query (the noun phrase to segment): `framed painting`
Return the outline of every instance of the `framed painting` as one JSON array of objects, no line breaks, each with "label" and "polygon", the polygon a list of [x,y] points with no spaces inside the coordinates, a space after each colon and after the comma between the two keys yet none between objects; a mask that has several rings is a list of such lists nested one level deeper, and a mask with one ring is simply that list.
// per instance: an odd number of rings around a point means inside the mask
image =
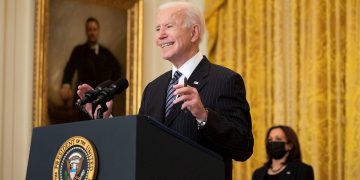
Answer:
[{"label": "framed painting", "polygon": [[[114,99],[113,112],[114,116],[121,115],[137,114],[141,98],[142,56],[142,28],[143,4],[142,0],[37,0],[36,11],[35,50],[33,112],[33,126],[36,127],[45,125],[77,121],[79,116],[75,115],[81,111],[73,105],[77,98],[76,95],[77,83],[79,85],[80,79],[99,79],[98,83],[105,80],[108,76],[109,72],[114,72],[117,78],[126,78],[129,82],[129,86],[126,91],[122,93]],[[96,35],[91,34],[90,21],[95,21]],[[115,62],[118,71],[113,70],[115,65],[110,63],[104,65],[100,63],[104,62],[110,62],[109,57],[114,57],[110,60]],[[93,76],[89,75],[94,71],[83,68],[90,66],[93,61],[97,63],[90,67],[96,70]],[[68,96],[64,97],[63,86],[69,87]],[[86,80],[82,80],[81,83],[87,83]],[[75,61],[78,65],[73,65]],[[86,51],[90,49],[94,51]]]}]

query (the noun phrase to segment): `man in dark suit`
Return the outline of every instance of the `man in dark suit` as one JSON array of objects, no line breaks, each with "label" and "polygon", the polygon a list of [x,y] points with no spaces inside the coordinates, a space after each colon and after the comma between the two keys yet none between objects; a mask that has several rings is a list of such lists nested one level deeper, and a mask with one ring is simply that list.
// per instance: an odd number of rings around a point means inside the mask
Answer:
[{"label": "man in dark suit", "polygon": [[[161,50],[163,58],[170,61],[173,65],[172,71],[167,72],[148,84],[144,91],[140,110],[140,114],[151,116],[161,121],[170,128],[207,147],[223,155],[227,162],[227,175],[231,175],[231,159],[244,161],[251,156],[253,149],[253,140],[251,128],[251,123],[250,110],[245,95],[245,89],[243,81],[240,75],[228,69],[210,63],[207,58],[199,52],[199,45],[202,36],[205,30],[204,18],[199,10],[191,4],[183,2],[170,2],[160,6],[157,15],[155,40],[157,45]],[[174,95],[178,96],[173,102],[171,110],[167,110],[169,91],[172,92],[169,87],[169,83],[177,71],[181,73],[180,80],[180,84],[173,86],[174,90]],[[184,87],[181,83],[181,77],[188,79],[188,86]]]},{"label": "man in dark suit", "polygon": [[[208,59],[200,53],[199,48],[200,41],[205,29],[205,22],[202,14],[199,9],[189,3],[183,2],[169,2],[160,6],[157,14],[156,25],[156,32],[155,36],[156,44],[160,49],[163,58],[169,61],[173,64],[172,70],[167,72],[148,84],[145,89],[143,95],[139,114],[153,117],[168,127],[193,140],[204,146],[209,148],[222,155],[226,164],[226,179],[231,179],[232,159],[243,161],[247,160],[252,154],[253,150],[253,143],[252,128],[250,110],[246,97],[244,83],[240,75],[226,68],[210,63]],[[78,93],[82,98],[84,93],[89,90],[89,86],[83,85],[79,87]],[[183,85],[187,82],[187,86]]]},{"label": "man in dark suit", "polygon": [[[81,84],[86,83],[94,87],[106,80],[110,79],[114,81],[120,77],[121,69],[119,62],[109,50],[103,46],[99,44],[98,40],[100,31],[100,25],[97,19],[91,17],[86,20],[85,27],[87,37],[87,41],[83,44],[76,46],[72,52],[70,58],[65,67],[62,81],[62,85],[60,91],[60,96],[62,100],[66,102],[70,99],[72,95],[71,85],[76,71],[77,73],[77,78],[76,87]],[[74,95],[72,104],[74,104],[79,97]]]},{"label": "man in dark suit", "polygon": [[[73,50],[64,70],[63,75],[62,84],[59,93],[60,97],[65,105],[63,106],[56,106],[49,103],[49,118],[51,123],[55,124],[90,119],[87,115],[81,112],[75,105],[76,102],[79,97],[76,93],[73,93],[72,83],[75,77],[77,77],[75,87],[85,83],[93,87],[94,87],[106,80],[117,80],[121,75],[121,67],[119,62],[107,48],[99,44],[98,40],[100,32],[100,25],[97,19],[90,17],[86,20],[85,29],[87,40],[85,43],[76,46]],[[70,107],[67,106],[68,102],[72,103]]]}]

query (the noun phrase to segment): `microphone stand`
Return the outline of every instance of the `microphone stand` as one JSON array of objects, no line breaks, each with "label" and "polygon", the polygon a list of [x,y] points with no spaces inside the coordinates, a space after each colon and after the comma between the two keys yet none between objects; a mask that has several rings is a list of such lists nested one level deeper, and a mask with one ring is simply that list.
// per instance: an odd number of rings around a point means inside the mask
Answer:
[{"label": "microphone stand", "polygon": [[106,106],[106,102],[104,102],[99,105],[101,106],[97,112],[96,119],[101,119],[105,116],[102,115],[108,110],[107,104]]},{"label": "microphone stand", "polygon": [[86,110],[83,105],[82,106],[79,102],[79,99],[75,104],[78,109],[78,111],[79,109],[81,113],[86,114],[88,118],[93,119],[94,119],[93,115],[86,111]]}]

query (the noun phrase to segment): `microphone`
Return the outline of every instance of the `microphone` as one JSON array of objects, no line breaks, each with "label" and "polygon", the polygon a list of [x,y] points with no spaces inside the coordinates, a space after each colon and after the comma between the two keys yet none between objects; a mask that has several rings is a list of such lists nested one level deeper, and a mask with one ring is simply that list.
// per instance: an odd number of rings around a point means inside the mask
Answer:
[{"label": "microphone", "polygon": [[98,105],[102,103],[106,103],[106,102],[111,100],[115,94],[118,94],[125,90],[128,86],[129,84],[127,80],[125,79],[119,79],[108,87],[107,87],[102,90],[101,90],[100,94],[92,103],[93,111],[97,106]]},{"label": "microphone", "polygon": [[84,98],[79,100],[76,104],[81,106],[85,105],[85,104],[93,101],[99,96],[101,91],[105,88],[111,85],[114,82],[111,80],[107,80],[103,82],[98,85],[94,90],[89,90],[91,91],[86,92]]}]

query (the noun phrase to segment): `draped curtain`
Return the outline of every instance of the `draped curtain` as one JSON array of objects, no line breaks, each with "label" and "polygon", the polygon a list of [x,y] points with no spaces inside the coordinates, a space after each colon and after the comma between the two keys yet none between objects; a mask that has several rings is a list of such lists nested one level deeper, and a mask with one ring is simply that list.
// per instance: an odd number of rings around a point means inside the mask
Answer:
[{"label": "draped curtain", "polygon": [[205,0],[205,16],[209,34],[208,43],[209,59],[214,63],[225,66],[241,74],[244,78],[251,110],[255,143],[253,156],[247,162],[234,162],[233,179],[250,179],[254,170],[262,165],[266,161],[265,142],[265,137],[267,129],[274,125],[283,124],[290,126],[295,130],[299,138],[304,162],[311,165],[314,169],[316,179],[325,180],[351,180],[360,179],[360,0],[267,0]]}]

